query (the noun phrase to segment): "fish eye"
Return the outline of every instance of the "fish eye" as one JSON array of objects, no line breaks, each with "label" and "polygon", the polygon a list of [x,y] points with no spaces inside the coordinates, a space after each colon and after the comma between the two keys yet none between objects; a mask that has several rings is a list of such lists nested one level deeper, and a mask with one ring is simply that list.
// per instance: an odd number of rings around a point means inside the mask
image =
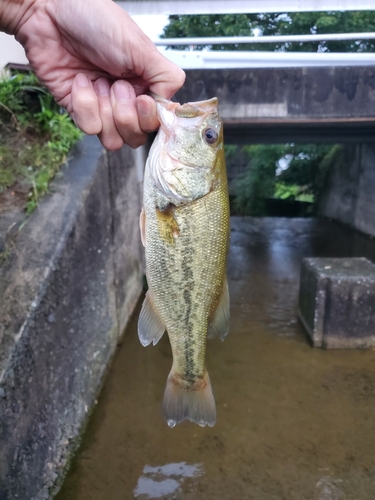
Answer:
[{"label": "fish eye", "polygon": [[204,138],[208,144],[213,144],[217,141],[218,137],[218,135],[216,131],[211,128],[206,128],[208,129],[205,129],[203,134],[204,136]]}]

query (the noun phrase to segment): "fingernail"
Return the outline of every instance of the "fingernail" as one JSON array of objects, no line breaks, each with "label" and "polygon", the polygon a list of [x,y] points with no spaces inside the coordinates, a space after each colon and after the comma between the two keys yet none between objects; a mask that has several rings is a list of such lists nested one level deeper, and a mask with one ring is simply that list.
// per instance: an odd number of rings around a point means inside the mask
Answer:
[{"label": "fingernail", "polygon": [[94,83],[94,87],[96,92],[98,96],[109,96],[110,92],[110,86],[107,80],[103,79],[99,79]]},{"label": "fingernail", "polygon": [[128,85],[123,82],[119,81],[114,83],[113,88],[114,86],[114,93],[116,100],[121,101],[126,101],[130,98],[132,97],[131,92]]},{"label": "fingernail", "polygon": [[89,86],[90,84],[88,79],[85,74],[79,73],[76,77],[75,79],[78,86],[84,88],[90,87]]}]

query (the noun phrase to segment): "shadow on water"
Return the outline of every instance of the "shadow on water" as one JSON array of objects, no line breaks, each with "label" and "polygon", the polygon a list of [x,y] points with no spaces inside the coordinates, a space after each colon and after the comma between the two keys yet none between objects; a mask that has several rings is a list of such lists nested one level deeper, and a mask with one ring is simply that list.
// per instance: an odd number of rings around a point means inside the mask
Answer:
[{"label": "shadow on water", "polygon": [[365,256],[375,261],[375,241],[331,221],[310,219],[243,218],[233,217],[228,272],[231,294],[231,316],[230,333],[224,343],[214,340],[208,343],[207,363],[217,403],[218,421],[214,428],[204,428],[185,422],[170,430],[160,414],[165,382],[171,365],[171,353],[166,335],[155,347],[142,348],[137,339],[135,318],[129,326],[79,451],[58,500],[181,499],[185,500],[242,499],[267,500],[373,500],[375,496],[375,351],[327,351],[311,348],[296,318],[299,273],[301,258],[307,256],[343,257],[350,256]]}]

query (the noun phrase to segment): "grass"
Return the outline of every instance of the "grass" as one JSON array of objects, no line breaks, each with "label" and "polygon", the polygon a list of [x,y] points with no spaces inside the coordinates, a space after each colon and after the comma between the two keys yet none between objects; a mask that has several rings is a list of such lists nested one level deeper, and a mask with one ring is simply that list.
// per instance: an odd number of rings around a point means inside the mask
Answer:
[{"label": "grass", "polygon": [[61,165],[66,162],[66,156],[74,143],[83,135],[70,119],[69,115],[61,110],[50,95],[33,74],[20,74],[4,75],[0,80],[0,210],[1,208],[1,197],[4,193],[15,190],[24,194],[24,204],[26,213],[31,214],[37,206],[41,197],[48,191],[50,182],[58,172]]}]

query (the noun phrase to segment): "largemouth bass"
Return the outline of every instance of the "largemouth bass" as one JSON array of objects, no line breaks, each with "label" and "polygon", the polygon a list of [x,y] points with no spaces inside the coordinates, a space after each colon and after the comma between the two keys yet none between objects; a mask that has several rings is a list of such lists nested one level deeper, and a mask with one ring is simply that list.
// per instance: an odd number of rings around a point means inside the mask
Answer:
[{"label": "largemouth bass", "polygon": [[168,425],[172,427],[186,419],[203,426],[213,426],[216,421],[216,409],[210,381],[205,364],[206,339],[208,333],[219,336],[223,340],[228,331],[229,311],[229,296],[226,275],[226,264],[229,236],[229,208],[222,125],[218,112],[218,102],[216,98],[206,101],[189,103],[182,105],[156,97],[157,110],[161,125],[150,151],[145,170],[143,207],[140,219],[141,234],[146,256],[146,274],[149,288],[143,304],[138,323],[138,334],[142,345],[156,344],[166,330],[171,343],[173,362],[164,393],[163,409]]}]

